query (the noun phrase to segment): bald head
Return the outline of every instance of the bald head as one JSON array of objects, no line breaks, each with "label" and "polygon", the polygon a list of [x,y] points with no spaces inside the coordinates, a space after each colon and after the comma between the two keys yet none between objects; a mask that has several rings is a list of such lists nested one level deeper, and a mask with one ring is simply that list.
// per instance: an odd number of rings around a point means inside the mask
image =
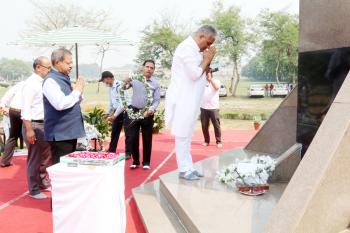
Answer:
[{"label": "bald head", "polygon": [[39,56],[41,57],[36,58],[33,63],[33,68],[35,73],[39,75],[39,76],[43,78],[47,76],[47,75],[51,69],[51,63],[49,58],[43,56]]}]

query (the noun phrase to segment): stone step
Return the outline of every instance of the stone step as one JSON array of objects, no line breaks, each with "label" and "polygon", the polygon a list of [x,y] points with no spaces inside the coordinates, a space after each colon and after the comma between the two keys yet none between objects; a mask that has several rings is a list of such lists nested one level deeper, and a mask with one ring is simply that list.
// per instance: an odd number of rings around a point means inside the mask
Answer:
[{"label": "stone step", "polygon": [[167,202],[159,191],[159,180],[158,180],[139,187],[132,190],[133,196],[137,205],[139,213],[141,217],[145,227],[148,233],[186,233],[178,218],[169,206]]},{"label": "stone step", "polygon": [[225,186],[216,180],[216,174],[221,168],[230,164],[238,157],[250,157],[255,153],[242,150],[236,150],[204,160],[195,164],[197,169],[204,172],[205,177],[198,181],[193,181],[179,180],[177,172],[173,172],[160,176],[160,190],[174,210],[176,214],[187,230],[188,232],[195,233],[199,232],[204,233],[222,232],[261,233],[273,209],[279,200],[287,184],[285,183],[275,183],[270,185],[270,191],[261,196],[255,197],[242,195],[235,190]]}]

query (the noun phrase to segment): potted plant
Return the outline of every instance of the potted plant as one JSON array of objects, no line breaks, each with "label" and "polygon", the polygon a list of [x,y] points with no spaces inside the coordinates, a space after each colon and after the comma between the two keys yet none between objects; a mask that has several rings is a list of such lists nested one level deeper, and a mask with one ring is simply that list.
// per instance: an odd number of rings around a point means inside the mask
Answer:
[{"label": "potted plant", "polygon": [[158,134],[159,133],[161,129],[163,129],[165,125],[164,114],[164,109],[157,111],[154,115],[153,132],[154,134]]},{"label": "potted plant", "polygon": [[100,134],[101,136],[97,139],[100,145],[101,150],[102,149],[103,141],[108,134],[109,134],[111,126],[108,121],[108,119],[107,121],[108,115],[105,114],[103,110],[95,107],[92,112],[87,112],[89,113],[84,114],[84,121],[94,126]]},{"label": "potted plant", "polygon": [[254,129],[257,130],[259,129],[261,124],[261,120],[260,116],[254,116],[253,121]]}]

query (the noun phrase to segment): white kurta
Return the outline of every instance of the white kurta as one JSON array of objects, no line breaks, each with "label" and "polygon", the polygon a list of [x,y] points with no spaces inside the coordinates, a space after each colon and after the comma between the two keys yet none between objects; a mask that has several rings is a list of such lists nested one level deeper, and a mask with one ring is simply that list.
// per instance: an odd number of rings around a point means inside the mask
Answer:
[{"label": "white kurta", "polygon": [[173,59],[171,71],[171,82],[166,95],[165,112],[165,119],[167,127],[171,127],[171,133],[177,137],[191,137],[194,129],[196,119],[199,113],[202,98],[206,83],[205,76],[200,65],[203,59],[203,55],[200,50],[194,39],[190,36],[179,45],[176,50]]}]

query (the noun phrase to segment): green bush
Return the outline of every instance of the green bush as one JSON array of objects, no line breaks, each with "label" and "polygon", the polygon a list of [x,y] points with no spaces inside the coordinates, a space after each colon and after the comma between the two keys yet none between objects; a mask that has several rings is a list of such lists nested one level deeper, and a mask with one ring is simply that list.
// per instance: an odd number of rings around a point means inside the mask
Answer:
[{"label": "green bush", "polygon": [[261,120],[263,120],[264,121],[268,119],[266,118],[268,118],[266,113],[262,113],[260,114]]},{"label": "green bush", "polygon": [[9,87],[9,83],[0,83],[0,87],[8,88]]},{"label": "green bush", "polygon": [[253,120],[254,118],[253,114],[246,113],[242,113],[241,119],[244,120]]},{"label": "green bush", "polygon": [[240,115],[237,113],[225,113],[220,116],[224,119],[240,119]]}]

